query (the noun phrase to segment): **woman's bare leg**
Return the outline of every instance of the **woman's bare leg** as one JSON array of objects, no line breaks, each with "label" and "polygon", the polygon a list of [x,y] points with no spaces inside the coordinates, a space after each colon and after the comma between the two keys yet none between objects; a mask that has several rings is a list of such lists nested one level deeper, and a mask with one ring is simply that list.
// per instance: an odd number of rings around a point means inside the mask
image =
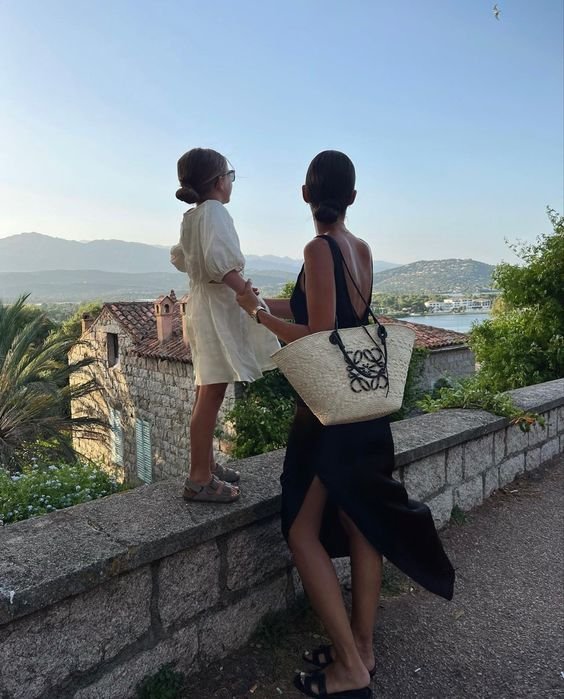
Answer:
[{"label": "woman's bare leg", "polygon": [[351,627],[358,651],[365,665],[369,671],[373,669],[375,662],[373,647],[374,624],[379,603],[382,577],[382,556],[369,542],[347,514],[340,510],[340,518],[348,537],[350,550],[352,591],[352,604]]},{"label": "woman's bare leg", "polygon": [[339,582],[329,556],[319,540],[319,535],[323,512],[327,498],[326,489],[316,475],[313,480],[298,514],[289,532],[289,545],[303,584],[312,605],[319,616],[333,644],[335,662],[325,670],[328,693],[364,687],[369,683],[369,674],[358,652],[345,607]]},{"label": "woman's bare leg", "polygon": [[190,424],[191,454],[190,479],[202,485],[210,482],[213,457],[213,436],[219,411],[222,404],[227,386],[226,382],[199,386],[196,390],[196,397]]}]

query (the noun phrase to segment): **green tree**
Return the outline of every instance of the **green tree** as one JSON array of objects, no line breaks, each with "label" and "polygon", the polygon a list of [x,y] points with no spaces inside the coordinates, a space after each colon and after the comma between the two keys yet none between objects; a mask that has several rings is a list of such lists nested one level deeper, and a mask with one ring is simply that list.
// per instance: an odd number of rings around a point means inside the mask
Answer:
[{"label": "green tree", "polygon": [[65,409],[71,399],[83,397],[98,388],[94,379],[70,380],[76,372],[81,372],[93,362],[90,357],[76,362],[69,362],[68,353],[76,339],[52,331],[45,337],[45,317],[42,313],[30,315],[25,303],[27,296],[22,296],[13,305],[7,306],[0,304],[0,465],[13,466],[18,450],[38,440],[48,440],[52,446],[52,451],[70,459],[75,457],[69,438],[72,427],[79,426],[95,436],[102,423],[97,419],[88,417],[73,418],[68,415]]},{"label": "green tree", "polygon": [[295,287],[295,281],[289,281],[284,284],[277,298],[285,299],[289,299],[291,297]]},{"label": "green tree", "polygon": [[87,313],[93,317],[97,317],[101,311],[104,303],[100,301],[92,301],[81,305],[80,305],[71,316],[62,323],[59,328],[59,332],[64,336],[78,340],[82,333],[82,316]]},{"label": "green tree", "polygon": [[491,319],[476,326],[471,333],[471,346],[480,365],[480,382],[495,391],[501,391],[564,377],[564,217],[548,208],[548,215],[554,231],[540,236],[534,244],[515,244],[510,246],[523,262],[521,266],[504,263],[495,268],[494,277],[496,285],[502,292],[501,299],[496,305],[495,313]]}]

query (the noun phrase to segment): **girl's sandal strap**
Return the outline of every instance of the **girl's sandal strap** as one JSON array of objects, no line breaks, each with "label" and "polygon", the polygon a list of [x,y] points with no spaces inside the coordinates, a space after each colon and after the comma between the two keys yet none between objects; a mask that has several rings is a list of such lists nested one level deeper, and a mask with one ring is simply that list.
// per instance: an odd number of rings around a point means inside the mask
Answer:
[{"label": "girl's sandal strap", "polygon": [[216,463],[215,468],[212,473],[219,479],[224,481],[228,483],[237,483],[240,479],[240,472],[236,471],[236,470],[222,464]]},{"label": "girl's sandal strap", "polygon": [[187,478],[184,485],[183,497],[186,502],[211,502],[228,503],[236,501],[240,496],[239,489],[224,481],[219,479],[213,474],[210,482],[204,485],[196,483]]}]

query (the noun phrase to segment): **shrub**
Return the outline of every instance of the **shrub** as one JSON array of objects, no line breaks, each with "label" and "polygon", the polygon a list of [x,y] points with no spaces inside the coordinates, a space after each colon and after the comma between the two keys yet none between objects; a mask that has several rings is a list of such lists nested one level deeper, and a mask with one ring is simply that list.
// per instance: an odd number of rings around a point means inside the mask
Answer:
[{"label": "shrub", "polygon": [[564,377],[564,218],[548,208],[548,216],[553,228],[552,233],[541,235],[534,244],[518,244],[509,246],[524,261],[523,265],[500,264],[494,271],[494,281],[502,291],[501,301],[492,319],[474,327],[471,333],[471,346],[480,365],[480,373],[485,384],[498,392]]},{"label": "shrub", "polygon": [[243,397],[238,399],[230,412],[226,415],[226,419],[233,423],[235,434],[231,453],[236,458],[244,458],[286,447],[290,426],[294,413],[294,405],[295,393],[285,377],[277,370],[267,372],[263,378],[246,386]]},{"label": "shrub", "polygon": [[0,468],[0,523],[7,524],[51,512],[95,499],[123,490],[125,486],[120,484],[113,476],[93,464],[77,462],[72,464],[56,462],[49,464],[34,458],[31,463],[23,467],[20,472],[11,474],[7,469]]},{"label": "shrub", "polygon": [[424,412],[435,412],[441,409],[452,408],[475,409],[482,409],[497,415],[509,418],[513,424],[517,424],[524,431],[528,431],[533,423],[537,423],[544,427],[544,420],[535,414],[526,412],[514,405],[509,395],[497,392],[485,383],[483,377],[479,374],[467,379],[463,379],[450,386],[443,386],[435,390],[433,394],[424,396],[417,404]]}]

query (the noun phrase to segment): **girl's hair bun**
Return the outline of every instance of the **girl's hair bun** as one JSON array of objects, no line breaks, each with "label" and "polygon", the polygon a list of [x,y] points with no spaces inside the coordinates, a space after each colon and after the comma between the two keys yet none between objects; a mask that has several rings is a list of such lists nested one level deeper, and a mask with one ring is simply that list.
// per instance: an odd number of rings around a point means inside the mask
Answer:
[{"label": "girl's hair bun", "polygon": [[314,218],[321,223],[330,224],[335,223],[346,206],[334,199],[327,199],[320,202],[315,208],[313,212]]},{"label": "girl's hair bun", "polygon": [[176,198],[184,202],[189,204],[198,203],[200,199],[199,195],[194,188],[188,185],[186,185],[179,188],[176,192]]}]

